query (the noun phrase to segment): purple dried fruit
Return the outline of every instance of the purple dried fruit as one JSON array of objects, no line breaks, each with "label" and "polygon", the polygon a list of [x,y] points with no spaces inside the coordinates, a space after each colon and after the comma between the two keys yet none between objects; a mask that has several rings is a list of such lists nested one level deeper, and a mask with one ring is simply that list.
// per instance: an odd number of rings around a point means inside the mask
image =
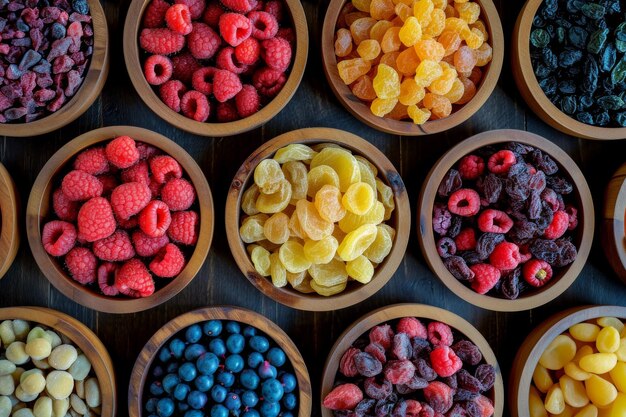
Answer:
[{"label": "purple dried fruit", "polygon": [[457,190],[461,188],[462,184],[462,180],[459,171],[455,169],[450,169],[444,177],[438,189],[438,195],[442,197],[448,197],[452,193]]},{"label": "purple dried fruit", "polygon": [[443,259],[443,263],[451,274],[457,279],[463,281],[468,281],[474,278],[474,272],[470,270],[466,263],[464,259],[458,256],[450,256],[450,257]]}]

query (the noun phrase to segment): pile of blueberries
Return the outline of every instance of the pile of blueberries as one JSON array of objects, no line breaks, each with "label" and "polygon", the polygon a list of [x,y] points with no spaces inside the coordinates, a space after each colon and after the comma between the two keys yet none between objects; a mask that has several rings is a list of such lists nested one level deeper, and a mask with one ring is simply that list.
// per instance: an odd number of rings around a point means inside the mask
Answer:
[{"label": "pile of blueberries", "polygon": [[149,417],[168,417],[172,416],[195,417],[226,417],[230,415],[244,417],[293,417],[297,404],[297,380],[283,350],[268,337],[252,326],[244,326],[234,321],[211,320],[193,325],[180,332],[161,348],[151,370],[146,386],[144,409]]}]

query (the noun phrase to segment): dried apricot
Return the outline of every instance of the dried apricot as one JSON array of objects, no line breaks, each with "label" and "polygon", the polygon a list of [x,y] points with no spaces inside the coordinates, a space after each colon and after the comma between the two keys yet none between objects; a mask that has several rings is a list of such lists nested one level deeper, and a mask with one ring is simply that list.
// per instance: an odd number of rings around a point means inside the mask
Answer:
[{"label": "dried apricot", "polygon": [[290,183],[286,179],[282,179],[279,185],[279,190],[271,194],[267,194],[261,193],[256,202],[256,208],[262,213],[276,213],[285,209],[290,204],[292,193],[292,188]]},{"label": "dried apricot", "polygon": [[365,224],[350,232],[346,236],[340,244],[337,250],[337,253],[343,261],[351,261],[362,255],[365,251],[375,240],[377,233],[377,229],[375,225],[369,224]]},{"label": "dried apricot", "polygon": [[338,69],[338,73],[343,82],[347,85],[351,84],[355,81],[360,77],[368,73],[371,67],[371,63],[361,58],[354,58],[341,61],[337,65]]},{"label": "dried apricot", "polygon": [[285,242],[289,239],[290,235],[289,226],[289,217],[285,214],[281,212],[274,214],[266,220],[263,226],[263,232],[266,239],[273,243],[277,244],[281,244]]},{"label": "dried apricot", "polygon": [[335,51],[335,55],[340,58],[348,56],[352,52],[353,46],[352,37],[351,33],[348,29],[342,28],[337,31],[336,36],[335,45],[334,43]]},{"label": "dried apricot", "polygon": [[303,246],[299,243],[293,240],[289,240],[282,245],[279,250],[279,258],[286,270],[292,273],[297,273],[305,271],[311,266],[311,262],[305,257]]},{"label": "dried apricot", "polygon": [[455,104],[465,104],[469,102],[475,96],[476,92],[476,85],[472,81],[467,78],[463,77],[459,77],[464,86],[464,92],[462,97]]},{"label": "dried apricot", "polygon": [[395,107],[398,102],[398,98],[394,98],[386,99],[377,98],[370,104],[370,109],[375,116],[382,117],[390,113]]},{"label": "dried apricot", "polygon": [[399,99],[400,103],[408,106],[416,104],[423,100],[425,93],[425,89],[421,86],[416,83],[414,78],[407,78],[402,82],[401,87]]},{"label": "dried apricot", "polygon": [[400,29],[402,28],[394,26],[389,28],[384,34],[381,42],[380,42],[383,53],[398,51],[401,47],[402,43],[399,37]]},{"label": "dried apricot", "polygon": [[316,194],[314,204],[321,218],[330,222],[337,222],[345,216],[346,210],[342,202],[342,196],[340,190],[336,186],[328,185],[324,185]]},{"label": "dried apricot", "polygon": [[419,64],[420,60],[415,52],[414,48],[408,48],[401,52],[400,52],[396,60],[397,71],[404,76],[414,77],[416,69]]},{"label": "dried apricot", "polygon": [[397,98],[400,94],[400,76],[396,70],[384,64],[379,64],[377,74],[373,81],[373,87],[378,97],[382,99],[390,99]]},{"label": "dried apricot", "polygon": [[371,29],[377,21],[370,17],[364,17],[354,21],[350,26],[350,31],[352,35],[353,42],[358,46],[363,40],[369,39],[369,34]]},{"label": "dried apricot", "polygon": [[278,162],[272,159],[265,159],[258,164],[254,171],[254,181],[262,193],[269,194],[275,193],[279,188],[281,183],[284,179],[284,175]]},{"label": "dried apricot", "polygon": [[437,41],[432,39],[424,39],[419,41],[415,44],[414,49],[418,56],[421,61],[428,60],[439,62],[443,58],[445,53],[445,49],[443,45]]},{"label": "dried apricot", "polygon": [[338,148],[325,148],[314,157],[311,161],[310,167],[313,169],[319,166],[324,165],[331,167],[337,174],[339,178],[339,187],[340,191],[345,192],[352,183],[360,181],[360,173],[357,161],[353,155],[344,149]]},{"label": "dried apricot", "polygon": [[301,228],[311,240],[320,240],[331,235],[334,227],[333,223],[323,219],[319,214],[314,204],[313,203],[303,199],[298,201],[296,204],[296,212]]},{"label": "dried apricot", "polygon": [[417,125],[421,125],[425,123],[430,119],[431,115],[430,110],[426,109],[421,109],[414,105],[410,105],[407,110],[409,116],[413,121],[413,123]]},{"label": "dried apricot", "polygon": [[403,25],[398,34],[399,39],[405,46],[410,47],[414,45],[421,39],[422,35],[422,27],[420,23],[416,17],[410,16],[405,20]]},{"label": "dried apricot", "polygon": [[325,264],[331,261],[335,255],[339,244],[336,238],[331,235],[317,241],[308,239],[304,242],[304,255],[314,264]]},{"label": "dried apricot", "polygon": [[374,19],[379,20],[386,20],[392,18],[395,14],[395,6],[392,0],[372,0],[370,4],[370,14]]}]

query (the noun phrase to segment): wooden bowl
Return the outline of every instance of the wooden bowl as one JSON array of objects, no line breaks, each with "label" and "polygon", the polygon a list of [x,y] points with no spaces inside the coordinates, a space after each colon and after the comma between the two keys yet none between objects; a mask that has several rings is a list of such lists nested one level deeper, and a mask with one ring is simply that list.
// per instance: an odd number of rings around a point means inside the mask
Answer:
[{"label": "wooden bowl", "polygon": [[88,0],[94,35],[93,51],[86,75],[76,94],[57,111],[47,116],[28,123],[0,123],[0,136],[25,137],[30,137],[44,134],[62,128],[82,115],[93,103],[99,96],[107,78],[109,67],[109,45],[108,30],[105,13],[99,0]]},{"label": "wooden bowl", "polygon": [[556,337],[569,329],[572,325],[592,319],[608,316],[626,319],[626,307],[620,306],[583,306],[568,309],[551,317],[539,325],[529,334],[520,347],[513,362],[509,382],[508,393],[509,407],[512,417],[529,417],[528,401],[532,376],[540,357],[546,348]]},{"label": "wooden bowl", "polygon": [[286,333],[277,325],[262,315],[252,311],[238,307],[230,306],[216,306],[198,309],[179,316],[169,322],[156,332],[146,344],[140,353],[134,365],[131,375],[128,397],[129,413],[130,417],[138,417],[146,415],[143,411],[143,398],[147,376],[149,375],[150,368],[160,349],[169,339],[190,325],[209,320],[220,320],[235,321],[255,327],[272,339],[279,347],[283,349],[293,368],[298,384],[298,402],[299,406],[297,415],[301,417],[307,417],[311,415],[312,403],[312,392],[309,374],[305,362],[296,346]]},{"label": "wooden bowl", "polygon": [[[54,154],[42,169],[35,181],[29,199],[26,212],[26,224],[28,241],[35,260],[43,273],[54,286],[67,297],[76,302],[94,310],[110,313],[129,313],[142,311],[160,305],[176,295],[188,285],[200,269],[208,254],[212,239],[214,227],[214,212],[211,192],[205,176],[193,158],[181,147],[169,139],[155,132],[133,126],[111,126],[90,131],[70,141]],[[74,281],[64,269],[62,264],[45,251],[41,242],[41,232],[43,225],[51,216],[51,194],[68,162],[79,152],[97,143],[107,141],[121,135],[127,135],[137,140],[157,147],[177,160],[189,177],[195,188],[199,203],[200,219],[199,238],[193,253],[182,272],[167,285],[149,297],[134,299],[109,297],[98,293]]]},{"label": "wooden bowl", "polygon": [[123,45],[125,62],[131,80],[140,97],[150,109],[163,119],[178,128],[197,135],[216,137],[231,136],[252,130],[266,123],[279,113],[288,103],[296,91],[303,77],[308,54],[309,37],[305,13],[300,0],[285,0],[293,24],[293,28],[296,36],[296,45],[291,68],[288,79],[279,94],[269,103],[256,113],[243,119],[225,123],[211,123],[199,122],[175,112],[164,103],[145,79],[138,41],[144,11],[150,2],[143,0],[133,0],[129,7],[124,27],[124,38]]},{"label": "wooden bowl", "polygon": [[527,0],[519,15],[513,32],[511,60],[513,75],[519,91],[532,111],[550,126],[567,134],[587,139],[610,140],[622,139],[626,137],[626,128],[612,128],[592,126],[580,122],[564,113],[551,102],[540,87],[533,69],[530,53],[530,35],[532,28],[532,22],[543,0]]},{"label": "wooden bowl", "polygon": [[333,412],[323,406],[323,398],[333,389],[341,358],[346,350],[360,337],[376,326],[393,320],[405,317],[414,317],[443,322],[465,336],[479,348],[486,363],[494,366],[496,371],[496,380],[490,397],[494,405],[494,412],[493,417],[502,417],[504,404],[504,388],[501,371],[495,355],[486,339],[473,325],[461,317],[449,311],[428,305],[408,304],[398,304],[380,308],[360,318],[346,329],[339,337],[331,349],[326,361],[322,377],[320,406],[322,411],[322,417],[333,417]]},{"label": "wooden bowl", "polygon": [[493,49],[493,60],[483,68],[484,72],[482,80],[473,99],[444,119],[429,121],[422,125],[416,125],[410,121],[400,121],[376,116],[372,113],[368,104],[355,97],[339,76],[337,66],[337,58],[334,51],[334,46],[337,22],[342,9],[349,0],[331,0],[325,16],[322,32],[322,55],[325,75],[333,91],[343,106],[356,118],[373,128],[390,134],[410,136],[428,135],[446,131],[468,120],[480,109],[490,96],[498,81],[502,68],[504,56],[504,35],[500,18],[497,10],[492,0],[476,0],[481,7],[481,18],[485,23],[489,36],[489,42]]},{"label": "wooden bowl", "polygon": [[20,241],[19,228],[20,223],[18,214],[19,198],[15,185],[10,175],[4,166],[0,163],[0,263],[0,280],[12,264],[16,256]]},{"label": "wooden bowl", "polygon": [[70,316],[55,310],[39,307],[9,307],[0,309],[0,321],[19,319],[44,325],[66,336],[83,352],[90,362],[93,370],[99,382],[102,399],[102,408],[101,417],[115,417],[117,406],[116,383],[113,363],[106,348],[98,337],[84,324]]},{"label": "wooden bowl", "polygon": [[626,223],[625,219],[626,215],[626,162],[615,172],[608,185],[605,193],[603,223],[602,230],[602,240],[605,253],[610,264],[617,275],[626,284]]},{"label": "wooden bowl", "polygon": [[[265,143],[246,160],[236,174],[227,195],[225,224],[229,246],[240,269],[253,285],[267,296],[285,305],[298,309],[312,311],[331,311],[347,307],[365,300],[383,287],[391,278],[397,269],[404,256],[408,242],[411,218],[408,195],[401,177],[392,164],[383,153],[370,143],[355,135],[341,130],[326,128],[308,128],[288,132]],[[335,143],[365,157],[378,168],[378,177],[393,189],[396,209],[388,222],[396,231],[394,246],[385,260],[376,268],[374,276],[368,284],[349,285],[342,293],[329,297],[324,297],[317,294],[304,294],[288,287],[278,288],[273,285],[271,280],[258,274],[246,250],[246,246],[239,236],[241,213],[241,200],[243,193],[253,183],[253,174],[256,167],[263,159],[272,157],[277,150],[292,143],[312,145],[319,143]]]},{"label": "wooden bowl", "polygon": [[[516,130],[495,130],[479,134],[463,141],[443,155],[432,168],[423,184],[419,199],[418,212],[419,223],[418,236],[422,251],[431,269],[451,291],[464,300],[479,307],[496,311],[519,311],[531,309],[550,302],[566,290],[574,281],[584,266],[588,257],[593,239],[594,225],[594,210],[592,196],[584,176],[576,164],[563,150],[545,138],[528,132]],[[578,218],[579,222],[574,242],[578,250],[578,254],[574,262],[560,271],[544,287],[521,294],[517,300],[503,299],[477,293],[456,279],[446,268],[436,250],[432,221],[433,206],[438,187],[449,169],[464,156],[479,148],[489,145],[512,141],[531,145],[550,155],[560,166],[561,174],[569,178],[574,186],[574,194],[578,209]]]}]

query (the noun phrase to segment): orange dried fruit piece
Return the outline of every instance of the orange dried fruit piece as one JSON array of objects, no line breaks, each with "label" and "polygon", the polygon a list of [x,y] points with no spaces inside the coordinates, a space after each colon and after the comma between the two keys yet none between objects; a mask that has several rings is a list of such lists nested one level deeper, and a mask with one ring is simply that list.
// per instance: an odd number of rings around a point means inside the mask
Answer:
[{"label": "orange dried fruit piece", "polygon": [[342,196],[340,190],[335,186],[329,185],[325,185],[316,193],[315,197],[314,204],[321,218],[330,222],[337,222],[345,216],[346,210],[342,203]]},{"label": "orange dried fruit piece", "polygon": [[430,22],[432,13],[434,9],[434,5],[432,0],[418,0],[414,2],[413,8],[414,16],[416,17],[422,27],[426,27]]},{"label": "orange dried fruit piece", "polygon": [[302,229],[311,240],[320,240],[331,235],[334,227],[334,224],[323,219],[319,214],[314,204],[306,200],[299,200],[296,204],[296,213],[298,217],[299,223]]},{"label": "orange dried fruit piece", "polygon": [[325,264],[331,261],[335,255],[339,244],[337,239],[332,235],[324,238],[318,241],[306,239],[304,245],[304,255],[314,264]]},{"label": "orange dried fruit piece", "polygon": [[380,44],[382,41],[384,35],[389,28],[393,27],[393,25],[390,21],[384,20],[380,20],[374,24],[370,30],[369,35],[370,39],[376,40]]},{"label": "orange dried fruit piece", "polygon": [[348,233],[366,224],[377,225],[383,222],[385,211],[384,205],[380,202],[376,201],[373,207],[366,214],[361,216],[348,212],[346,214],[338,223],[339,228],[345,233]]},{"label": "orange dried fruit piece", "polygon": [[357,48],[357,52],[362,59],[370,61],[377,58],[381,52],[380,44],[375,40],[370,39],[366,39],[361,42]]},{"label": "orange dried fruit piece", "polygon": [[305,164],[299,161],[288,161],[282,165],[282,170],[286,180],[291,184],[292,190],[292,201],[306,198],[308,187],[308,179],[307,181],[308,170]]},{"label": "orange dried fruit piece", "polygon": [[394,107],[385,117],[386,117],[393,120],[403,120],[407,118],[408,118],[407,106],[404,105],[397,101]]},{"label": "orange dried fruit piece", "polygon": [[318,153],[310,147],[306,145],[302,144],[290,144],[278,150],[275,154],[273,158],[276,161],[281,164],[284,164],[291,161],[306,161],[311,159]]},{"label": "orange dried fruit piece", "polygon": [[394,194],[392,188],[387,185],[377,178],[376,181],[376,188],[379,200],[385,208],[385,214],[384,219],[385,221],[390,219],[392,213],[395,209],[395,205]]},{"label": "orange dried fruit piece", "polygon": [[325,165],[321,165],[312,168],[307,175],[308,185],[307,195],[310,197],[314,197],[323,186],[328,185],[339,188],[340,183],[338,174],[329,166]]},{"label": "orange dried fruit piece", "polygon": [[280,260],[278,252],[270,254],[270,274],[272,282],[275,287],[283,287],[287,285],[287,273],[286,269]]},{"label": "orange dried fruit piece", "polygon": [[364,17],[354,21],[350,26],[350,30],[354,42],[357,46],[364,40],[369,39],[369,34],[371,29],[377,21],[370,17]]},{"label": "orange dried fruit piece", "polygon": [[427,36],[437,37],[443,32],[445,28],[445,24],[446,16],[445,11],[441,9],[435,9],[431,15],[431,20],[427,27],[423,29],[423,34]]},{"label": "orange dried fruit piece", "polygon": [[278,162],[272,159],[265,159],[260,162],[255,169],[253,177],[255,183],[259,188],[262,194],[271,194],[277,192],[284,178],[284,175]]},{"label": "orange dried fruit piece", "polygon": [[351,84],[363,75],[367,74],[371,68],[371,63],[361,58],[355,58],[353,59],[343,60],[337,64],[338,69],[338,73],[343,82],[347,85]]},{"label": "orange dried fruit piece", "polygon": [[262,213],[276,213],[285,209],[289,204],[291,200],[292,192],[291,184],[284,178],[280,183],[278,191],[272,194],[261,194],[256,201],[256,208]]},{"label": "orange dried fruit piece", "polygon": [[337,27],[340,28],[345,28],[349,26],[346,22],[345,19],[346,19],[346,15],[355,11],[356,9],[352,3],[351,2],[347,2],[342,6],[337,22]]},{"label": "orange dried fruit piece", "polygon": [[[399,72],[399,70],[397,64],[397,60],[400,55],[400,51],[396,51],[392,52],[386,53],[381,57],[379,64],[384,64],[389,66],[393,68],[397,71]],[[375,70],[373,75],[374,77],[375,75]]]},{"label": "orange dried fruit piece", "polygon": [[421,39],[422,35],[422,27],[420,23],[416,17],[410,15],[405,21],[398,34],[399,39],[404,45],[408,47],[412,46]]},{"label": "orange dried fruit piece", "polygon": [[282,245],[279,250],[279,258],[287,271],[296,274],[307,270],[311,266],[311,262],[305,257],[303,246],[299,243],[293,240],[289,240]]},{"label": "orange dried fruit piece", "polygon": [[476,22],[480,16],[481,12],[480,5],[474,2],[469,1],[464,3],[456,3],[454,7],[457,11],[459,15],[459,18],[465,21],[469,24],[472,24]]},{"label": "orange dried fruit piece", "polygon": [[376,93],[373,87],[373,83],[371,78],[367,75],[363,75],[351,86],[351,90],[354,95],[361,100],[370,102],[376,98]]},{"label": "orange dried fruit piece", "polygon": [[464,32],[469,32],[469,26],[467,22],[457,17],[448,17],[445,22],[445,26],[444,30],[449,30],[457,33],[462,36]]},{"label": "orange dried fruit piece", "polygon": [[360,181],[360,170],[356,158],[349,152],[342,148],[323,148],[312,160],[310,166],[312,169],[322,165],[326,165],[332,168],[337,173],[339,180],[339,188],[341,192],[345,192],[351,184]]},{"label": "orange dried fruit piece", "polygon": [[378,264],[382,263],[387,256],[388,256],[392,249],[394,236],[392,235],[393,227],[391,231],[383,225],[377,225],[377,233],[375,238],[371,245],[364,251],[363,255],[367,257],[372,262]]},{"label": "orange dried fruit piece", "polygon": [[357,12],[353,12],[346,14],[345,19],[346,24],[348,28],[357,20],[363,18],[370,17],[369,14],[361,11],[355,11]]},{"label": "orange dried fruit piece", "polygon": [[421,61],[428,60],[437,62],[441,61],[445,53],[445,49],[443,45],[437,41],[433,39],[424,39],[419,41],[415,44],[414,49],[418,56]]},{"label": "orange dried fruit piece", "polygon": [[374,19],[379,20],[387,20],[391,18],[395,15],[395,5],[392,0],[371,0],[370,7],[370,14]]},{"label": "orange dried fruit piece", "polygon": [[416,69],[419,64],[420,60],[415,52],[414,48],[408,48],[398,54],[396,61],[396,67],[398,72],[405,76],[414,76]]},{"label": "orange dried fruit piece", "polygon": [[374,189],[364,182],[358,182],[351,185],[350,186],[342,197],[342,202],[343,206],[347,211],[357,215],[365,215],[372,207],[376,200],[376,195]]},{"label": "orange dried fruit piece", "polygon": [[476,67],[475,66],[472,70],[471,74],[468,78],[476,85],[478,85],[482,79],[482,71],[480,68]]},{"label": "orange dried fruit piece", "polygon": [[391,67],[385,64],[380,64],[378,67],[377,74],[373,81],[373,87],[378,97],[382,99],[390,99],[397,98],[400,93],[400,77],[397,71]]},{"label": "orange dried fruit piece", "polygon": [[423,100],[425,93],[425,89],[421,86],[416,83],[414,78],[408,78],[402,81],[401,88],[399,99],[400,103],[401,103],[407,106],[415,105],[416,104]]},{"label": "orange dried fruit piece", "polygon": [[444,8],[444,12],[446,16],[446,18],[458,18],[458,13],[454,7],[450,4]]},{"label": "orange dried fruit piece", "polygon": [[240,236],[244,243],[251,243],[260,241],[265,239],[264,230],[264,225],[268,218],[267,214],[255,214],[244,219],[241,226],[239,230]]},{"label": "orange dried fruit piece", "polygon": [[487,42],[489,39],[489,34],[485,25],[483,21],[481,20],[477,20],[476,22],[470,25],[470,29],[478,29],[483,35],[484,42]]},{"label": "orange dried fruit piece", "polygon": [[316,284],[322,287],[334,287],[346,283],[348,279],[348,275],[345,263],[337,259],[333,259],[329,262],[324,264],[312,264],[308,271],[311,277]]},{"label": "orange dried fruit piece", "polygon": [[242,198],[241,207],[243,212],[248,215],[254,215],[260,212],[256,209],[256,200],[260,194],[260,190],[256,184],[253,184],[243,193]]},{"label": "orange dried fruit piece", "polygon": [[350,30],[343,28],[337,31],[336,36],[334,47],[335,49],[335,55],[340,58],[348,56],[352,52],[353,46],[352,36]]},{"label": "orange dried fruit piece", "polygon": [[352,0],[352,3],[354,7],[358,10],[363,12],[370,13],[370,10],[371,0]]},{"label": "orange dried fruit piece", "polygon": [[282,212],[274,214],[266,220],[263,226],[264,235],[266,239],[275,244],[281,244],[285,242],[289,239],[290,235],[289,224],[289,216]]},{"label": "orange dried fruit piece", "polygon": [[410,105],[407,110],[409,116],[412,120],[415,125],[421,125],[425,123],[430,119],[431,115],[430,110],[426,109],[421,109],[415,105]]},{"label": "orange dried fruit piece", "polygon": [[432,0],[433,2],[434,7],[437,9],[442,9],[442,10],[448,5],[448,1],[446,0]]},{"label": "orange dried fruit piece", "polygon": [[481,67],[485,66],[492,60],[493,56],[493,49],[489,44],[485,42],[479,48],[475,50],[474,54],[476,58],[476,66]]},{"label": "orange dried fruit piece", "polygon": [[459,77],[464,86],[464,92],[462,97],[454,104],[465,104],[469,102],[475,96],[476,92],[476,85],[472,81],[467,78],[463,77]]},{"label": "orange dried fruit piece", "polygon": [[457,73],[455,69],[447,67],[444,71],[441,77],[432,82],[428,88],[430,92],[443,96],[451,90],[455,80],[457,80]]},{"label": "orange dried fruit piece", "polygon": [[447,117],[451,114],[452,110],[452,105],[450,102],[450,100],[443,96],[431,93],[427,93],[424,98],[423,103],[424,107],[430,110],[433,117],[440,119]]},{"label": "orange dried fruit piece", "polygon": [[394,98],[386,99],[377,98],[370,104],[370,110],[375,116],[382,117],[388,114],[393,111],[395,107],[398,102],[398,98]]},{"label": "orange dried fruit piece", "polygon": [[477,60],[473,49],[465,45],[457,50],[454,55],[454,65],[456,69],[459,73],[471,72],[477,62]]},{"label": "orange dried fruit piece", "polygon": [[454,81],[450,90],[445,96],[445,97],[449,99],[452,104],[456,104],[463,96],[465,88],[463,82],[457,77]]},{"label": "orange dried fruit piece", "polygon": [[471,31],[464,36],[464,39],[467,45],[472,49],[477,49],[483,45],[484,41],[484,37],[481,31],[474,27]]},{"label": "orange dried fruit piece", "polygon": [[340,244],[337,250],[337,253],[342,260],[347,262],[355,259],[364,253],[367,248],[374,242],[377,232],[376,226],[372,224],[365,224],[350,232],[346,236]]},{"label": "orange dried fruit piece", "polygon": [[443,71],[441,67],[438,62],[430,60],[423,60],[419,65],[416,70],[415,80],[417,84],[423,87],[428,87],[431,83],[442,75]]},{"label": "orange dried fruit piece", "polygon": [[347,285],[347,280],[343,283],[330,287],[325,287],[318,284],[313,280],[310,280],[310,286],[318,295],[329,297],[340,293],[344,291]]},{"label": "orange dried fruit piece", "polygon": [[346,263],[345,267],[347,272],[348,276],[361,283],[366,284],[370,282],[374,274],[374,267],[368,258],[362,255],[355,259]]},{"label": "orange dried fruit piece", "polygon": [[405,23],[408,18],[413,16],[413,12],[412,8],[408,5],[404,3],[398,3],[395,7],[395,14]]},{"label": "orange dried fruit piece", "polygon": [[383,52],[386,53],[390,52],[399,51],[400,47],[401,47],[402,43],[399,37],[401,27],[393,26],[388,29],[385,33],[380,43]]},{"label": "orange dried fruit piece", "polygon": [[462,40],[458,33],[450,30],[445,30],[447,31],[442,32],[438,38],[438,42],[443,46],[445,51],[443,56],[448,56],[454,54],[461,44]]}]

